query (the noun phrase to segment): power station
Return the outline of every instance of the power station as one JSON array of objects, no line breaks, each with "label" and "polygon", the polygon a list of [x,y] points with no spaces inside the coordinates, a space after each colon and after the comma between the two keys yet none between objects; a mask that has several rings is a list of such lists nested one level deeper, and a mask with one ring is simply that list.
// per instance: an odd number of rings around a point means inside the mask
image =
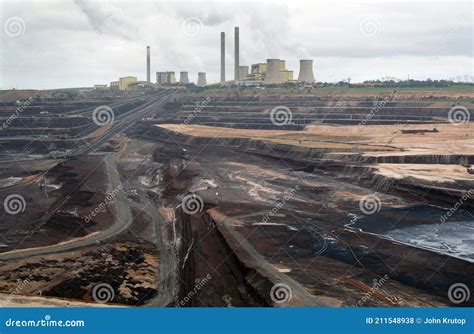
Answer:
[{"label": "power station", "polygon": [[[240,30],[238,26],[234,26],[234,75],[232,81],[226,81],[226,49],[225,32],[220,32],[220,74],[219,83],[222,85],[278,85],[289,83],[307,84],[311,85],[315,83],[315,78],[313,70],[313,59],[300,59],[300,66],[297,81],[293,77],[293,71],[287,69],[285,60],[276,58],[271,58],[262,63],[255,63],[250,66],[246,65],[240,65]],[[179,71],[179,81],[176,81],[175,71],[160,71],[156,72],[156,84],[151,83],[151,47],[146,45],[146,81],[139,81],[135,76],[129,76],[121,78],[117,81],[110,82],[110,89],[129,90],[145,88],[156,88],[156,85],[184,85],[191,84],[187,71]],[[199,72],[196,84],[199,86],[207,86],[206,72]]]},{"label": "power station", "polygon": [[235,27],[234,30],[234,81],[238,81],[239,79],[239,27]]},{"label": "power station", "polygon": [[313,60],[310,60],[306,59],[304,60],[300,60],[300,69],[298,78],[298,82],[310,83],[314,83],[315,81],[314,75],[313,72]]},{"label": "power station", "polygon": [[220,38],[221,36],[220,43],[221,41],[220,48],[220,82],[223,83],[225,82],[225,33],[223,32],[221,32]]},{"label": "power station", "polygon": [[146,59],[147,65],[147,82],[151,82],[150,73],[151,73],[150,70],[151,72],[150,65],[150,46],[147,46],[147,55]]},{"label": "power station", "polygon": [[182,71],[180,72],[180,76],[179,83],[182,84],[189,84],[188,72]]},{"label": "power station", "polygon": [[203,86],[207,85],[206,73],[204,72],[200,72],[198,73],[197,86]]}]

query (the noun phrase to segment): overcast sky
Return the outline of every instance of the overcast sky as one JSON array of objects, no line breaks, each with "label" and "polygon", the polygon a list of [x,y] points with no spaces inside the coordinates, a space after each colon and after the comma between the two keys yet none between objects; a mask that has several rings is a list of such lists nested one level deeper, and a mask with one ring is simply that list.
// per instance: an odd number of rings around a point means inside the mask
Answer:
[{"label": "overcast sky", "polygon": [[2,25],[0,41],[0,89],[17,88],[54,88],[91,86],[96,83],[108,83],[126,75],[133,75],[142,80],[146,79],[146,46],[151,45],[152,81],[156,71],[189,71],[190,80],[195,81],[199,71],[207,72],[208,83],[219,79],[219,59],[220,31],[226,32],[226,79],[233,77],[233,27],[240,26],[240,65],[250,65],[271,58],[286,59],[288,68],[298,75],[299,59],[306,58],[314,59],[314,70],[317,81],[337,82],[351,77],[351,82],[388,77],[424,79],[428,78],[437,79],[464,78],[473,82],[473,6],[471,2],[438,2],[426,1],[415,3],[407,1],[387,2],[332,1],[229,2],[93,1],[89,0],[37,1],[16,1],[0,0],[0,21]]}]

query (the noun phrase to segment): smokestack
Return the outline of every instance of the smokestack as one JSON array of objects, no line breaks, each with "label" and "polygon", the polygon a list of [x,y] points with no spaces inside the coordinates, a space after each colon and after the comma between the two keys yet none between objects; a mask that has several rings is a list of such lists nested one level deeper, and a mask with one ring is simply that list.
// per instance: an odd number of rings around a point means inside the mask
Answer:
[{"label": "smokestack", "polygon": [[187,84],[189,83],[188,72],[182,72],[184,71],[180,72],[180,77],[179,82],[182,84]]},{"label": "smokestack", "polygon": [[315,81],[314,75],[313,72],[313,60],[300,60],[300,69],[298,78],[298,82],[314,83]]},{"label": "smokestack", "polygon": [[239,27],[235,27],[234,30],[234,80],[237,81],[239,80]]},{"label": "smokestack", "polygon": [[147,82],[151,82],[150,73],[150,46],[147,46]]},{"label": "smokestack", "polygon": [[225,33],[223,32],[221,32],[220,38],[221,46],[220,50],[221,52],[220,56],[221,58],[220,67],[221,65],[220,72],[220,82],[223,83],[225,82]]},{"label": "smokestack", "polygon": [[280,73],[280,67],[281,61],[278,59],[267,59],[267,65],[265,78],[264,83],[267,84],[278,84],[282,83],[282,81]]},{"label": "smokestack", "polygon": [[245,80],[246,78],[249,73],[249,66],[239,66],[239,79],[241,80]]},{"label": "smokestack", "polygon": [[205,86],[207,83],[206,76],[206,72],[199,72],[198,75],[197,85],[200,86]]}]

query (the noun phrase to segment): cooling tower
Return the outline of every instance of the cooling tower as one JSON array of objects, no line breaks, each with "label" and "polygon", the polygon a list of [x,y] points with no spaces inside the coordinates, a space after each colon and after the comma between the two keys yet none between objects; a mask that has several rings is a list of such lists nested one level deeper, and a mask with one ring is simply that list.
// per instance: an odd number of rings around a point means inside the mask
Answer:
[{"label": "cooling tower", "polygon": [[156,75],[156,80],[157,84],[161,84],[164,83],[164,73],[162,72],[157,72]]},{"label": "cooling tower", "polygon": [[207,84],[206,75],[206,73],[204,72],[199,72],[198,75],[197,85],[199,86],[203,86]]},{"label": "cooling tower", "polygon": [[146,60],[147,64],[147,82],[151,82],[150,73],[150,46],[147,46],[147,56]]},{"label": "cooling tower", "polygon": [[300,60],[300,69],[298,78],[298,82],[314,83],[315,81],[314,75],[313,72],[313,60]]},{"label": "cooling tower", "polygon": [[264,83],[267,84],[278,84],[282,83],[280,72],[280,60],[278,59],[267,59],[267,65],[265,78]]},{"label": "cooling tower", "polygon": [[189,83],[188,72],[182,72],[184,71],[180,72],[180,77],[179,82],[182,84],[187,84]]},{"label": "cooling tower", "polygon": [[237,81],[239,80],[239,27],[235,27],[234,30],[234,80]]},{"label": "cooling tower", "polygon": [[220,56],[220,82],[223,83],[225,82],[225,33],[223,32],[221,32],[220,43],[221,41]]},{"label": "cooling tower", "polygon": [[249,66],[239,66],[239,79],[241,80],[245,80],[246,78],[249,73]]}]

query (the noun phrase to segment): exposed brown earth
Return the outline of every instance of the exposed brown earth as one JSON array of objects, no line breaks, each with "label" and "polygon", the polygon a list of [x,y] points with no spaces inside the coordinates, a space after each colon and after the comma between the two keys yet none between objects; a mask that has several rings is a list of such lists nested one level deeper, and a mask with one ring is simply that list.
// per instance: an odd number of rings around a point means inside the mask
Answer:
[{"label": "exposed brown earth", "polygon": [[[89,114],[99,101],[76,102],[65,105],[33,105],[25,111],[25,118],[49,108],[52,113],[72,116],[53,121],[52,133],[69,133],[67,138],[38,138],[42,126],[31,128],[34,134],[23,134],[21,125],[3,133],[5,157],[18,159],[1,167],[0,199],[14,192],[25,197],[27,208],[19,215],[1,214],[0,292],[4,302],[17,302],[29,297],[54,298],[51,303],[97,303],[92,292],[98,284],[110,284],[114,295],[107,304],[137,306],[314,306],[473,306],[473,297],[455,305],[448,296],[448,288],[458,282],[474,289],[474,241],[466,231],[472,230],[474,196],[466,195],[474,186],[474,175],[467,173],[466,166],[474,162],[474,136],[471,122],[453,125],[448,118],[448,109],[460,103],[473,110],[470,94],[351,94],[347,95],[262,92],[258,94],[187,92],[162,100],[152,96],[108,101],[117,106],[117,122],[107,127],[94,127],[89,120],[72,118]],[[271,123],[271,109],[283,105],[292,112],[292,121],[282,126]],[[77,154],[57,160],[35,154],[45,154],[60,147],[75,148]],[[289,299],[275,300],[274,287],[282,284],[290,291]],[[0,112],[6,119],[13,106],[5,107]],[[372,206],[366,208],[364,202],[373,197]],[[14,257],[21,249],[29,256]],[[451,208],[456,208],[449,217],[443,218]],[[407,129],[416,129],[415,133],[403,133]],[[28,119],[30,125],[41,121]]]}]

